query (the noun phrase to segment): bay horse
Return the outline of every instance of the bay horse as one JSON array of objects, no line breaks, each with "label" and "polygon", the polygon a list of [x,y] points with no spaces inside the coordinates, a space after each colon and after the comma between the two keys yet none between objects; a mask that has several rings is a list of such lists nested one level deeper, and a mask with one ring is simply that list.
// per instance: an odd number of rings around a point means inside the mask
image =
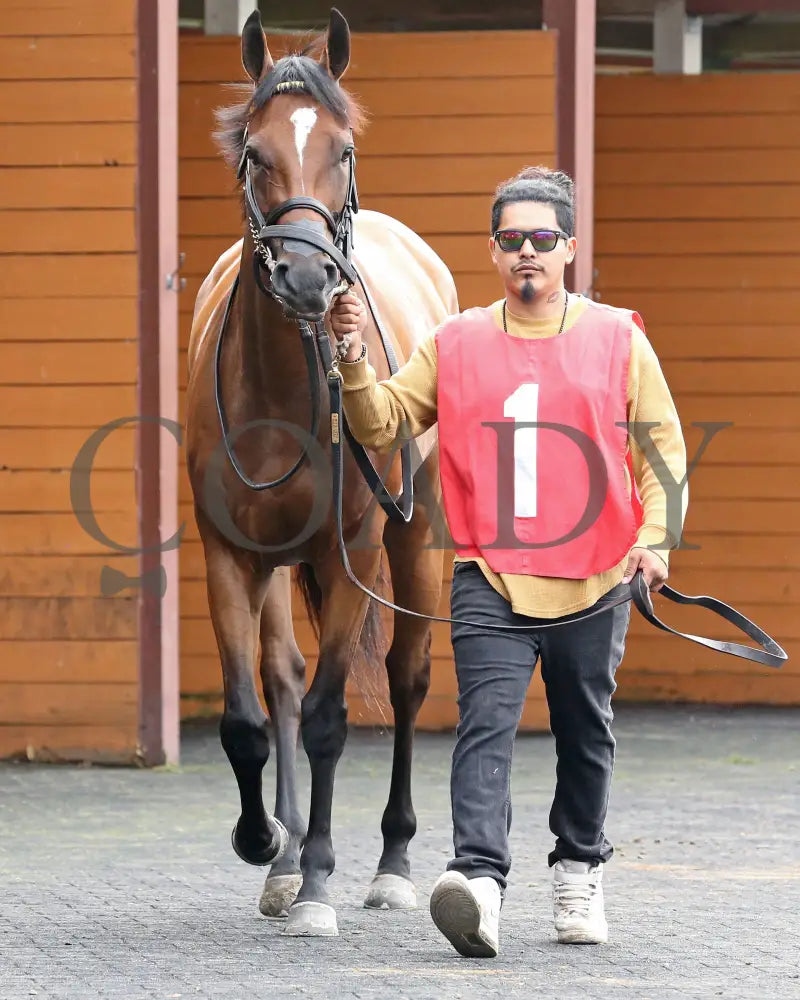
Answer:
[{"label": "bay horse", "polygon": [[[209,607],[222,667],[225,700],[219,735],[238,784],[242,809],[232,833],[232,847],[243,861],[270,867],[259,906],[265,916],[286,916],[285,933],[314,936],[339,933],[326,882],[334,868],[331,819],[335,769],[346,742],[345,680],[358,653],[374,666],[381,651],[376,604],[347,580],[340,560],[330,489],[329,405],[320,357],[309,359],[310,323],[321,323],[350,269],[350,240],[358,295],[370,290],[397,361],[403,362],[422,338],[459,307],[453,278],[444,263],[420,237],[390,216],[356,209],[353,136],[362,124],[362,111],[339,82],[350,61],[350,33],[346,19],[334,8],[326,34],[301,52],[273,61],[257,11],[250,15],[242,31],[242,63],[253,85],[245,102],[218,112],[220,149],[246,185],[244,238],[221,255],[197,295],[189,348],[186,426],[187,465],[205,558]],[[347,540],[360,539],[350,558],[359,579],[374,586],[385,548],[395,601],[428,616],[436,613],[441,591],[442,548],[432,543],[433,506],[439,502],[435,426],[421,445],[415,480],[424,474],[428,502],[417,503],[407,524],[387,519],[349,452],[345,465],[343,518]],[[407,848],[417,829],[410,785],[414,723],[430,682],[430,625],[426,620],[397,615],[385,663],[394,722],[394,752],[388,800],[382,819],[383,850],[364,905],[392,909],[416,905]],[[301,586],[319,636],[316,674],[306,691],[305,664],[292,628],[292,573]],[[264,810],[261,773],[270,754],[269,727],[258,697],[255,674],[257,660],[277,753],[277,787],[274,815]],[[295,774],[298,731],[311,767],[311,798],[307,824],[298,805]],[[372,317],[364,338],[379,379],[391,371],[378,325]],[[393,458],[386,488],[399,493],[399,463]],[[317,327],[317,350],[330,335],[321,324]]]}]

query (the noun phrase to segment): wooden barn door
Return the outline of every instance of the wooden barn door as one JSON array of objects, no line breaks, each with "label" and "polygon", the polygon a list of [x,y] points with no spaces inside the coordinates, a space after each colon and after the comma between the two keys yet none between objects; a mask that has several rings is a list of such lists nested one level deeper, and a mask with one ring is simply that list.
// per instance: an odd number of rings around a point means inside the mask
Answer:
[{"label": "wooden barn door", "polygon": [[[176,155],[168,147],[175,134],[176,3],[127,0],[7,0],[0,19],[0,250],[4,256],[0,275],[0,755],[21,754],[34,758],[157,762],[177,754],[177,554],[140,556],[143,545],[159,546],[174,530],[176,442],[168,432],[158,433],[157,418],[176,416],[176,295],[164,292],[164,274],[175,267]],[[168,572],[166,601],[157,598],[162,566]],[[138,583],[148,571],[155,588]]]},{"label": "wooden barn door", "polygon": [[[690,478],[685,538],[691,548],[672,554],[671,575],[676,587],[689,594],[710,593],[736,606],[766,628],[789,651],[790,660],[780,671],[756,667],[656,633],[635,616],[628,654],[619,674],[619,698],[750,703],[800,704],[800,531],[796,517],[800,487],[800,340],[796,331],[800,305],[800,73],[741,73],[689,77],[623,76],[600,78],[597,85],[596,287],[604,302],[640,310],[676,400],[691,459],[705,434],[695,423],[731,422],[714,436]],[[681,613],[670,605],[667,615],[684,630],[709,634],[709,618]]]}]

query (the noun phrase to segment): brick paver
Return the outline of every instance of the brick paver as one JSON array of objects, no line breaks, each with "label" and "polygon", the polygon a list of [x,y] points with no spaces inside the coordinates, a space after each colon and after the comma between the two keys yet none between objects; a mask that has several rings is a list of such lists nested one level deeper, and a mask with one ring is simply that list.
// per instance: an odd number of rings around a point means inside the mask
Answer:
[{"label": "brick paver", "polygon": [[[600,949],[556,946],[550,916],[550,874],[544,859],[552,841],[546,825],[555,765],[551,738],[543,736],[520,737],[515,758],[512,879],[501,920],[501,955],[494,961],[462,960],[438,934],[427,915],[428,891],[450,854],[448,771],[452,734],[418,737],[414,785],[419,828],[412,855],[421,908],[397,914],[365,911],[360,905],[379,853],[379,821],[388,784],[391,740],[385,733],[352,732],[338,775],[334,823],[337,870],[330,883],[340,925],[340,938],[308,941],[281,937],[279,923],[264,920],[255,908],[263,874],[237,861],[228,842],[237,811],[236,786],[212,725],[187,727],[181,768],[149,771],[0,764],[0,1000],[192,998],[390,998],[586,998],[592,1000],[728,997],[777,1000],[800,996],[800,745],[797,711],[617,708],[617,768],[607,831],[618,851],[606,871],[607,912],[613,940]],[[303,758],[300,787],[307,802],[307,769]],[[272,795],[275,763],[269,762],[266,785]]]}]

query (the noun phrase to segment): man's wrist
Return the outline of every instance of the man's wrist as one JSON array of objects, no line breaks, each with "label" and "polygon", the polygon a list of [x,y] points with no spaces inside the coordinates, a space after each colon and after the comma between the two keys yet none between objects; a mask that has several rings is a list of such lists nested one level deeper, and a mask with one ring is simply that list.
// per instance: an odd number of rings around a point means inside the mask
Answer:
[{"label": "man's wrist", "polygon": [[662,546],[657,546],[651,545],[637,541],[631,548],[631,552],[635,549],[640,549],[651,553],[656,556],[664,563],[665,567],[669,568],[669,548]]},{"label": "man's wrist", "polygon": [[344,363],[351,364],[357,363],[365,358],[367,349],[366,344],[362,342],[361,341],[356,348],[356,344],[349,348],[343,359]]}]

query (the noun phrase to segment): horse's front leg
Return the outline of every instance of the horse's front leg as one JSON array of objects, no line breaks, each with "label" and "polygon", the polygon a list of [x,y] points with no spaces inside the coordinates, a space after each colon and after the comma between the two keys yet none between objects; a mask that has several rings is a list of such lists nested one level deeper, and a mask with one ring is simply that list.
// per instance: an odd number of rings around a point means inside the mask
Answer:
[{"label": "horse's front leg", "polygon": [[[303,700],[301,710],[301,732],[311,771],[311,796],[308,832],[301,856],[302,885],[295,902],[290,908],[285,933],[306,936],[332,936],[338,934],[335,911],[329,902],[327,881],[336,866],[331,834],[331,818],[335,770],[344,748],[347,731],[347,709],[345,699],[345,685],[349,668],[356,652],[368,605],[369,598],[347,580],[339,562],[338,552],[334,549],[324,565],[315,567],[323,595],[320,623],[320,652],[314,680]],[[358,578],[371,588],[376,577],[380,558],[380,547],[351,553],[351,563]]]},{"label": "horse's front leg", "polygon": [[262,795],[262,770],[269,757],[269,743],[266,716],[258,699],[254,673],[258,623],[266,582],[255,579],[251,568],[239,562],[232,552],[215,537],[205,537],[208,596],[210,611],[222,665],[224,689],[224,710],[220,725],[221,742],[233,769],[240,793],[241,813],[232,833],[232,845],[238,857],[251,864],[261,866],[271,864],[281,856],[287,845],[287,834],[283,825],[265,812]]},{"label": "horse's front leg", "polygon": [[[412,750],[417,713],[428,691],[430,674],[430,623],[423,619],[396,613],[393,638],[386,660],[394,722],[394,748],[390,790],[381,825],[384,848],[365,900],[365,907],[379,909],[401,909],[416,907],[416,890],[411,878],[408,846],[416,831],[417,823],[411,794]],[[424,508],[418,503],[410,525],[387,522],[383,536],[390,564],[394,600],[398,605],[425,615],[436,615],[442,588],[442,549],[432,546],[432,536]]]},{"label": "horse's front leg", "polygon": [[291,578],[289,568],[282,567],[275,570],[266,595],[261,615],[260,631],[261,645],[261,675],[265,699],[273,728],[277,761],[277,777],[275,815],[286,827],[289,835],[288,847],[282,858],[273,865],[266,880],[259,904],[260,912],[268,917],[286,917],[301,885],[300,852],[306,833],[306,824],[298,805],[296,777],[296,758],[302,696],[305,691],[305,660],[295,640],[292,618]]}]

